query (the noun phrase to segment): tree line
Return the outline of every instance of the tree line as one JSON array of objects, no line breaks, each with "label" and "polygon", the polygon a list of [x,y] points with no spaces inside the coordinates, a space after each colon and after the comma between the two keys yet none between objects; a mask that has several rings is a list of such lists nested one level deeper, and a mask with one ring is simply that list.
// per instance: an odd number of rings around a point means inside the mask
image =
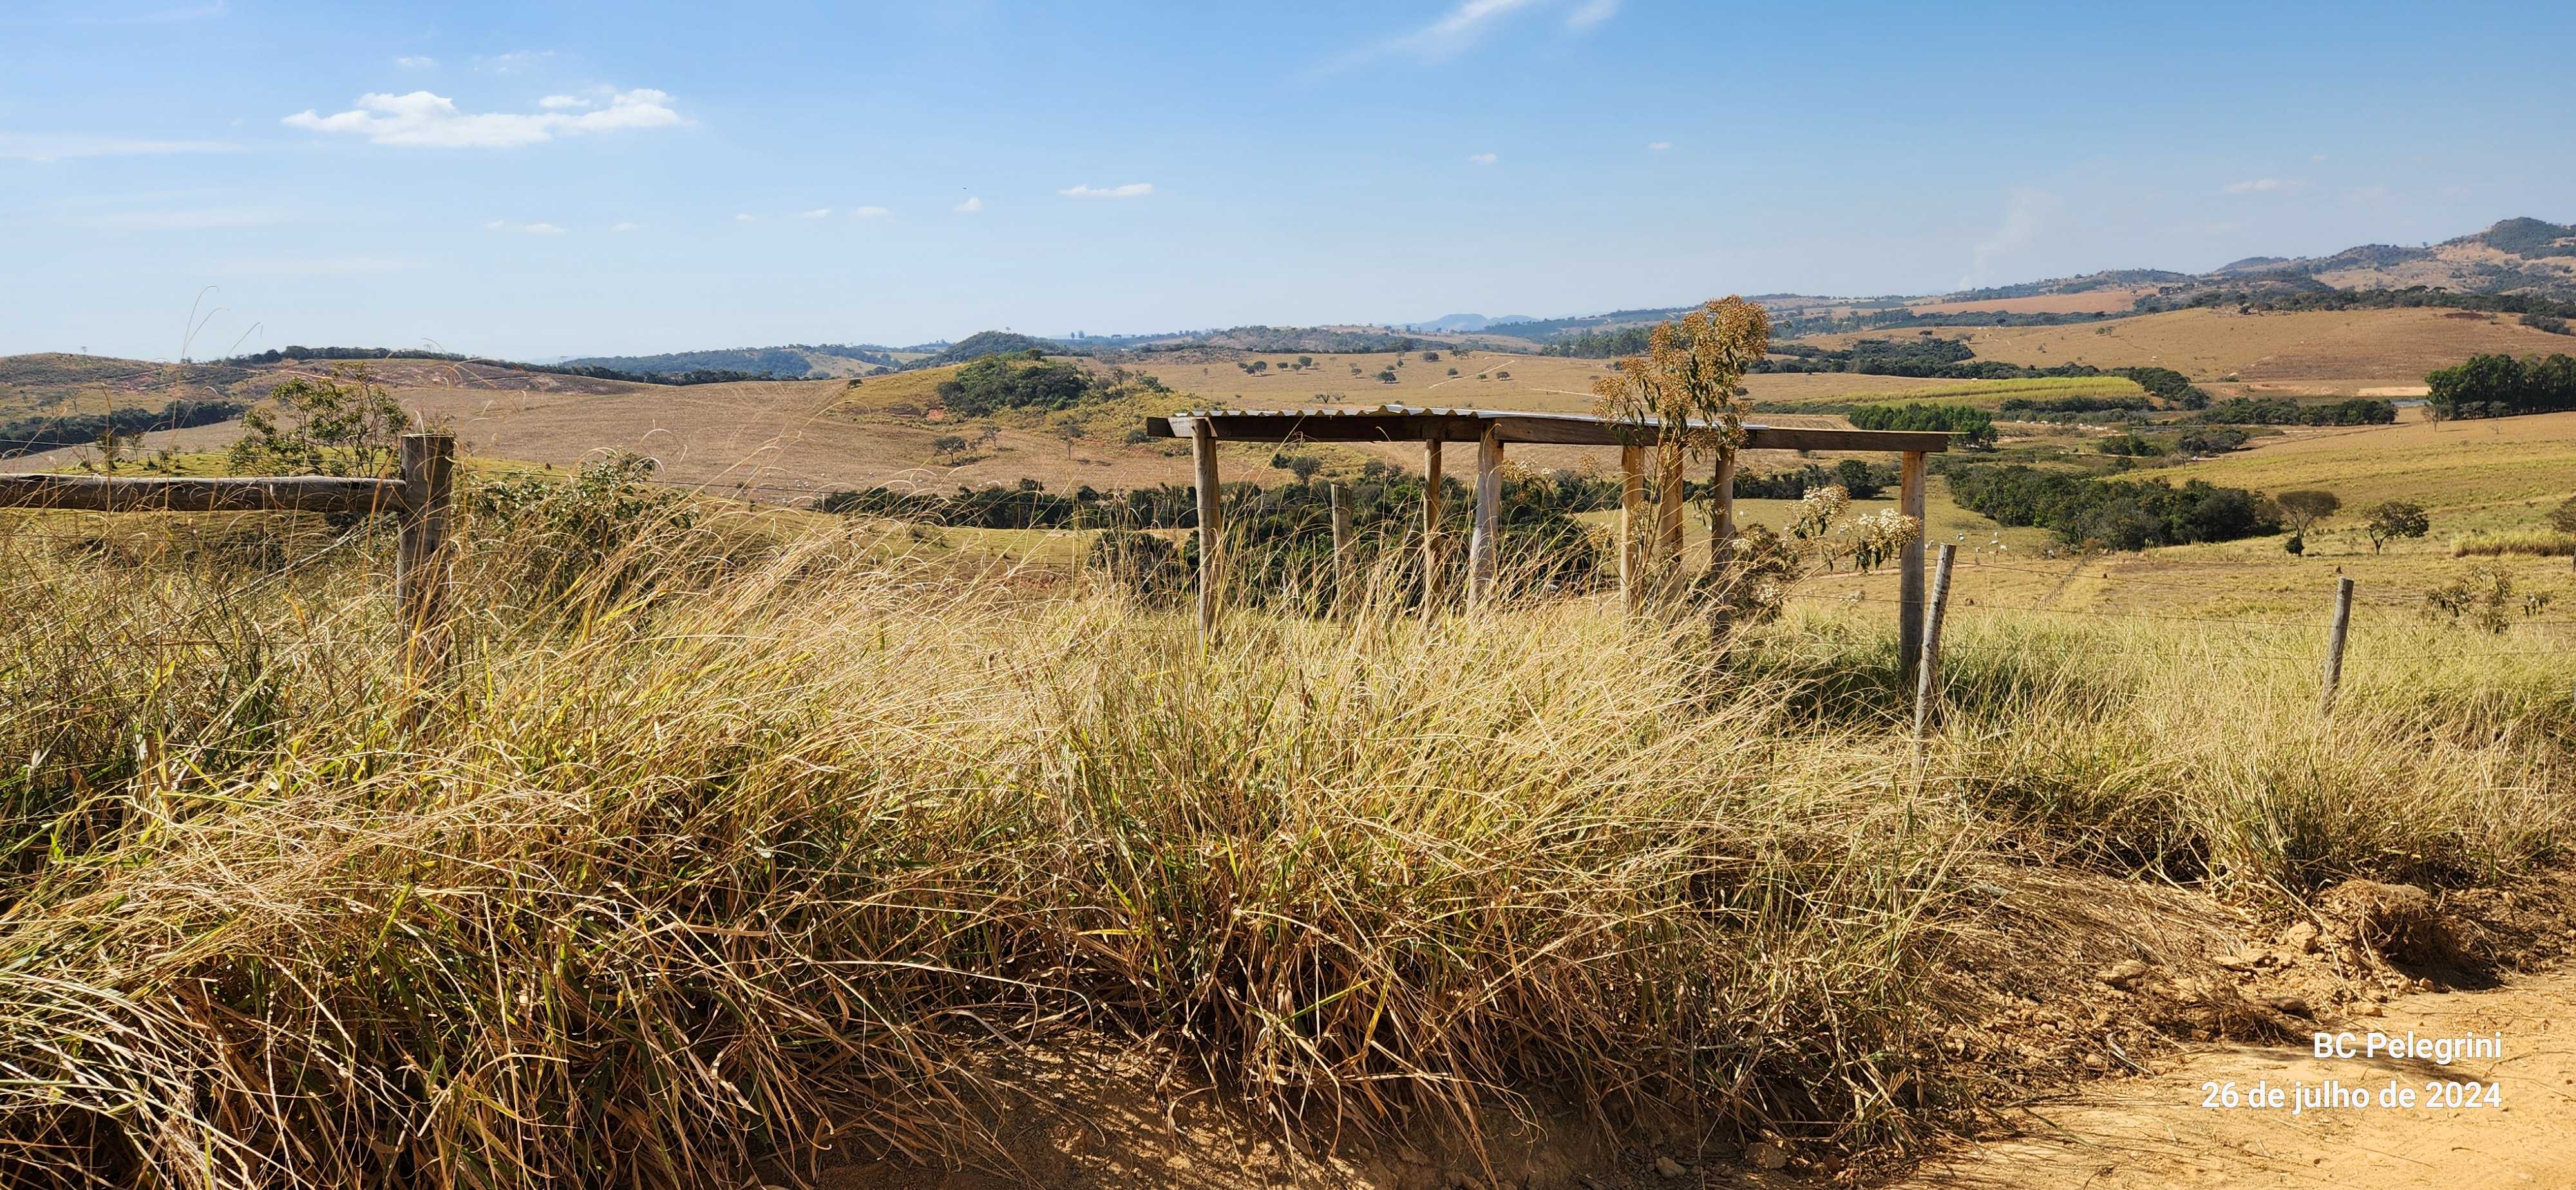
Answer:
[{"label": "tree line", "polygon": [[172,400],[157,411],[136,407],[99,414],[68,414],[20,417],[0,424],[0,459],[62,447],[100,443],[111,430],[118,438],[131,438],[150,431],[178,429],[215,423],[241,416],[248,407],[244,403],[225,400]]},{"label": "tree line", "polygon": [[550,365],[474,357],[437,351],[370,348],[309,347],[294,345],[230,358],[219,362],[240,367],[296,361],[371,361],[391,359],[420,359],[456,363],[480,363],[525,372],[672,386],[794,379],[761,372],[711,368],[647,373],[600,366],[571,363]]},{"label": "tree line", "polygon": [[2520,360],[2505,354],[2479,354],[2456,366],[2435,371],[2427,376],[2430,412],[2438,419],[2470,419],[2498,417],[2576,409],[2576,359],[2562,353]]}]

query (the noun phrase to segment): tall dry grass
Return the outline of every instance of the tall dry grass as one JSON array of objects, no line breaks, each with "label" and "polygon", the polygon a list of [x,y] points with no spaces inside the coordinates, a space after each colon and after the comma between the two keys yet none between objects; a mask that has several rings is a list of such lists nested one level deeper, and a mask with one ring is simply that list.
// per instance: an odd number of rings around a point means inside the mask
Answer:
[{"label": "tall dry grass", "polygon": [[837,1147],[960,1154],[1000,1073],[978,1057],[1075,1035],[1155,1046],[1239,1108],[1296,1129],[1366,1133],[1438,1118],[1469,1128],[1517,1095],[1561,1096],[1615,1129],[1652,1116],[1901,1146],[1943,1126],[1989,1077],[1934,1045],[1938,1031],[1975,1013],[1977,968],[2039,959],[2052,914],[2028,856],[2193,879],[2263,897],[2351,874],[2490,879],[2549,859],[2566,828],[2563,694],[2535,666],[2409,667],[2366,630],[2338,713],[2315,716],[2312,675],[2288,657],[2243,665],[2146,633],[1965,618],[1952,630],[1952,723],[1920,768],[1900,730],[1890,626],[1847,614],[1799,616],[1732,650],[1625,621],[1599,600],[1525,602],[1425,621],[1384,602],[1336,619],[1241,613],[1210,648],[1174,613],[1062,576],[965,571],[827,533],[762,544],[707,526],[650,535],[574,581],[537,545],[468,532],[461,662],[439,691],[410,691],[392,667],[381,541],[306,536],[249,573],[231,557],[103,559],[57,542],[15,543],[0,604],[0,793],[10,850],[0,876],[0,1156],[15,1181],[174,1186],[716,1184]]}]

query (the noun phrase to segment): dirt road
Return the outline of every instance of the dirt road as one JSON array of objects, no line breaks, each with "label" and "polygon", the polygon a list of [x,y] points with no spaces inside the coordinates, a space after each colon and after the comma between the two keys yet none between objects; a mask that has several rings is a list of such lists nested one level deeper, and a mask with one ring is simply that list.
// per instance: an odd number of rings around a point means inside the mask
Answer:
[{"label": "dirt road", "polygon": [[[2402,1187],[2576,1187],[2576,975],[2562,971],[2489,990],[2407,996],[2388,1004],[2385,1015],[2335,1025],[2359,1039],[2369,1031],[2426,1038],[2500,1035],[2501,1058],[2452,1061],[2451,1065],[2388,1057],[2317,1059],[2311,1042],[2284,1046],[2211,1048],[2153,1076],[2094,1084],[2076,1101],[2021,1114],[2031,1137],[1979,1146],[1924,1167],[1907,1188],[1970,1187],[1982,1190],[2119,1190],[2149,1187],[2330,1186],[2379,1190]],[[2330,1079],[2370,1092],[2367,1108],[2205,1107],[2213,1085],[2233,1086],[2242,1105],[2256,1088],[2316,1088]],[[2472,1107],[2381,1107],[2378,1095],[2392,1083],[2422,1098],[2436,1081],[2498,1087],[2499,1105]]]}]

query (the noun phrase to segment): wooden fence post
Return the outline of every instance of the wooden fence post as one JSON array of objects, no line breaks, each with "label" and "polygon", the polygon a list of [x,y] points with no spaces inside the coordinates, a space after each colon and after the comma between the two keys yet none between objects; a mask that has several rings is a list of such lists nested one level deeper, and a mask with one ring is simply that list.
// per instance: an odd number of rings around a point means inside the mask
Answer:
[{"label": "wooden fence post", "polygon": [[447,617],[449,561],[446,555],[452,496],[455,439],[448,433],[413,433],[400,436],[399,457],[402,502],[397,547],[395,581],[405,669],[414,692],[434,681],[449,661],[452,639]]},{"label": "wooden fence post", "polygon": [[1621,491],[1619,577],[1623,608],[1632,615],[1639,609],[1644,575],[1642,510],[1644,504],[1643,447],[1624,444],[1621,448]]},{"label": "wooden fence post", "polygon": [[1682,564],[1685,482],[1684,465],[1687,452],[1675,445],[1668,456],[1672,466],[1663,466],[1666,456],[1658,455],[1658,510],[1657,541],[1651,565],[1666,593],[1678,590]]},{"label": "wooden fence post", "polygon": [[1901,460],[1899,512],[1915,521],[1918,529],[1913,540],[1900,549],[1900,630],[1899,653],[1901,672],[1910,677],[1922,645],[1925,544],[1929,529],[1925,522],[1926,452],[1906,451]]},{"label": "wooden fence post", "polygon": [[1349,550],[1352,527],[1352,514],[1343,484],[1328,484],[1328,493],[1333,563],[1330,569],[1332,585],[1331,604],[1336,610],[1346,605],[1351,575],[1351,566]]},{"label": "wooden fence post", "polygon": [[1425,438],[1425,489],[1423,501],[1424,532],[1423,555],[1425,588],[1422,613],[1427,617],[1434,614],[1442,586],[1441,546],[1442,482],[1442,440],[1435,429]]},{"label": "wooden fence post", "polygon": [[2343,663],[2354,584],[2354,580],[2347,576],[2338,580],[2323,675],[2320,714],[2330,713],[2335,700]]},{"label": "wooden fence post", "polygon": [[1208,419],[1202,416],[1192,421],[1192,443],[1194,459],[1200,557],[1197,626],[1202,638],[1213,641],[1217,617],[1222,523],[1218,469],[1213,429]]},{"label": "wooden fence post", "polygon": [[1710,529],[1713,567],[1719,564],[1725,544],[1737,535],[1734,511],[1734,488],[1738,451],[1728,448],[1719,450],[1712,477],[1713,511]]},{"label": "wooden fence post", "polygon": [[1919,747],[1928,739],[1939,690],[1938,668],[1941,633],[1955,552],[1954,544],[1944,542],[1940,547],[1924,624],[1917,676],[1914,725],[1914,737]]},{"label": "wooden fence post", "polygon": [[1488,426],[1480,437],[1476,476],[1473,530],[1471,538],[1469,559],[1471,604],[1480,604],[1490,596],[1497,569],[1498,541],[1498,509],[1500,497],[1500,467],[1503,456],[1503,445],[1497,428]]}]

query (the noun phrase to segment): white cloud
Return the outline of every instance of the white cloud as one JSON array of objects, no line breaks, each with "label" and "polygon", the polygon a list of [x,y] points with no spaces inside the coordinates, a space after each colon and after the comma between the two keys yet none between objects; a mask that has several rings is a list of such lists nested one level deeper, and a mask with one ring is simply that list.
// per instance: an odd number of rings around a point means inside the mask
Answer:
[{"label": "white cloud", "polygon": [[359,97],[356,109],[324,117],[310,110],[283,118],[285,125],[317,132],[359,134],[380,145],[439,148],[511,148],[546,142],[560,136],[680,126],[688,122],[671,107],[668,93],[640,88],[612,93],[607,107],[575,114],[562,112],[466,114],[450,99],[422,90],[403,95],[371,93]]},{"label": "white cloud", "polygon": [[506,220],[494,219],[486,222],[483,226],[485,230],[511,232],[542,235],[552,235],[563,234],[566,228],[548,222],[514,223]]},{"label": "white cloud", "polygon": [[2001,225],[1974,248],[1970,272],[1960,280],[1960,288],[1968,288],[1988,279],[1996,261],[2034,245],[2049,221],[2063,208],[2063,200],[2055,194],[2027,187],[2016,189],[2008,196]]},{"label": "white cloud", "polygon": [[429,69],[436,66],[436,60],[432,57],[420,55],[397,56],[394,60],[396,67],[407,70]]},{"label": "white cloud", "polygon": [[873,218],[886,216],[891,214],[890,209],[880,206],[863,206],[850,211],[851,216],[859,218]]},{"label": "white cloud", "polygon": [[1566,19],[1566,27],[1577,30],[1588,30],[1615,15],[1620,8],[1620,0],[1584,0]]},{"label": "white cloud", "polygon": [[475,59],[476,69],[499,74],[517,73],[543,63],[556,55],[553,50],[541,51],[519,51],[493,56],[479,56]]},{"label": "white cloud", "polygon": [[1648,143],[1647,148],[1653,152],[1662,152],[1667,150],[1672,147],[1672,142],[1666,141],[1657,141]]},{"label": "white cloud", "polygon": [[1472,163],[1482,165],[1494,165],[1498,160],[1497,154],[1488,152],[1470,155],[1467,160]]},{"label": "white cloud", "polygon": [[738,213],[732,217],[734,222],[741,223],[753,223],[759,221],[759,216],[749,213]]},{"label": "white cloud", "polygon": [[2305,184],[2301,181],[2272,178],[2268,177],[2229,183],[2222,188],[2227,193],[2234,194],[2278,192],[2297,188]]},{"label": "white cloud", "polygon": [[956,205],[953,210],[959,213],[976,213],[984,210],[984,203],[980,196],[970,196],[962,202]]},{"label": "white cloud", "polygon": [[227,152],[238,151],[244,146],[233,142],[204,140],[167,140],[92,136],[77,134],[39,134],[0,132],[0,160],[48,161],[95,157]]},{"label": "white cloud", "polygon": [[829,217],[832,213],[831,208],[816,208],[798,212],[798,217],[806,219],[821,219]]},{"label": "white cloud", "polygon": [[585,109],[594,106],[592,100],[570,95],[547,95],[539,100],[539,107],[549,110]]},{"label": "white cloud", "polygon": [[1153,184],[1141,182],[1098,188],[1083,184],[1060,190],[1060,195],[1087,198],[1131,198],[1151,195],[1154,191]]},{"label": "white cloud", "polygon": [[622,221],[613,225],[610,230],[616,233],[628,233],[642,230],[642,225],[629,221]]},{"label": "white cloud", "polygon": [[[1446,13],[1429,24],[1361,52],[1344,63],[1387,53],[1409,54],[1427,61],[1441,61],[1458,54],[1476,42],[1498,20],[1520,10],[1559,4],[1564,0],[1461,0]],[[1577,33],[1588,31],[1617,14],[1621,0],[1577,0],[1564,17],[1564,28]]]},{"label": "white cloud", "polygon": [[229,207],[204,209],[126,212],[85,216],[73,221],[78,225],[106,230],[173,231],[262,226],[287,222],[287,215],[278,209],[261,207]]}]

